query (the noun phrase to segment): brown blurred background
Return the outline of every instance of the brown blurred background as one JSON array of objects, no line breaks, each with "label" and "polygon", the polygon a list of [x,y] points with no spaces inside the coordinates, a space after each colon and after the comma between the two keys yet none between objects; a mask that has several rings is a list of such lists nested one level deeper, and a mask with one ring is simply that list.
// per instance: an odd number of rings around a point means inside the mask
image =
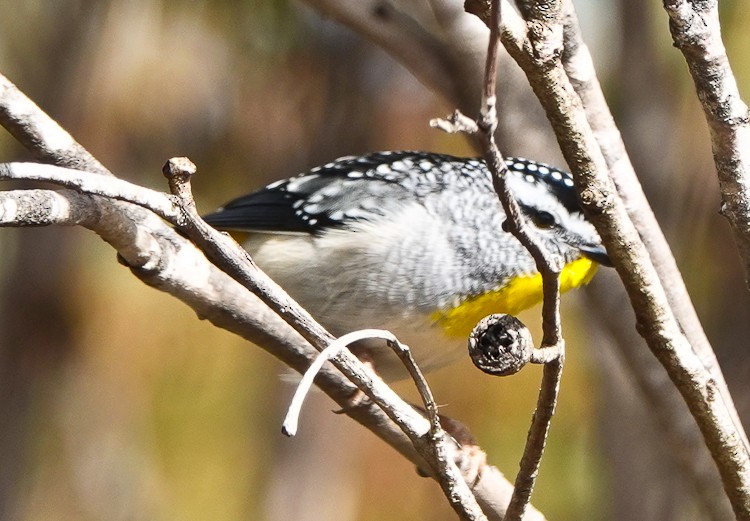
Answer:
[{"label": "brown blurred background", "polygon": [[[334,405],[319,395],[304,409],[300,437],[290,440],[280,435],[280,424],[292,388],[278,379],[285,369],[262,351],[198,319],[186,306],[141,284],[116,262],[114,252],[93,234],[77,229],[0,230],[0,520],[227,520],[253,519],[340,520],[450,519],[453,515],[435,483],[421,478],[395,453],[348,419],[328,413]],[[128,0],[17,2],[0,0],[0,69],[117,175],[152,188],[165,189],[160,169],[167,157],[188,155],[200,169],[194,184],[200,209],[207,212],[232,197],[343,155],[386,149],[416,149],[465,155],[474,153],[464,139],[429,129],[427,121],[454,108],[428,91],[380,49],[300,4],[270,1]],[[669,39],[666,17],[657,3],[640,0],[576,1],[605,90],[644,186],[669,239],[742,412],[748,409],[746,354],[750,305],[727,226],[717,214],[719,199],[706,128],[683,61]],[[669,454],[670,450],[604,336],[598,336],[580,294],[565,296],[564,315],[569,351],[560,404],[533,502],[551,519],[703,519]],[[538,388],[538,367],[503,381],[486,377],[464,362],[429,377],[444,412],[469,424],[494,465],[514,476]],[[750,9],[740,0],[722,2],[724,35],[742,91],[750,82]],[[524,127],[504,143],[506,152],[563,165],[556,148],[524,143]],[[5,133],[0,133],[0,161],[24,160],[30,156]],[[633,323],[624,299],[618,319]],[[617,284],[609,272],[593,284]],[[538,309],[525,315],[531,324],[538,322]],[[409,384],[398,384],[398,390],[413,398]]]}]

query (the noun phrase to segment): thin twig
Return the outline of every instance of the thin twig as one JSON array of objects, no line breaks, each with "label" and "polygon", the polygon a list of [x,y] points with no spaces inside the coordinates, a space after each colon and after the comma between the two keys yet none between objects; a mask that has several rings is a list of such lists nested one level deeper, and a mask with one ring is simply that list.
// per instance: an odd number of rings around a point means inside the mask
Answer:
[{"label": "thin twig", "polygon": [[179,207],[174,204],[167,195],[161,192],[138,186],[110,175],[97,173],[85,172],[75,169],[36,163],[0,163],[0,179],[9,180],[13,179],[51,182],[84,193],[132,203],[152,211],[172,224],[178,224],[181,216]]},{"label": "thin twig", "polygon": [[441,432],[437,405],[424,376],[415,361],[408,346],[400,342],[396,336],[387,330],[371,329],[365,329],[346,334],[338,338],[320,353],[304,374],[298,385],[289,407],[288,411],[282,426],[282,432],[286,435],[292,437],[296,435],[299,417],[302,405],[313,384],[315,376],[318,374],[324,363],[355,342],[380,339],[386,342],[394,351],[404,363],[418,389],[430,421],[433,434]]},{"label": "thin twig", "polygon": [[282,432],[287,436],[292,437],[296,435],[302,406],[314,382],[315,378],[325,363],[330,360],[353,343],[361,340],[378,338],[389,341],[395,337],[387,331],[371,329],[367,329],[349,333],[341,336],[320,352],[313,362],[305,372],[297,387],[290,404],[282,426]]},{"label": "thin twig", "polygon": [[559,303],[561,259],[550,254],[538,238],[530,231],[525,219],[506,182],[507,169],[495,141],[494,132],[497,126],[496,99],[497,58],[500,44],[501,0],[492,0],[489,24],[490,33],[485,72],[481,116],[479,126],[483,140],[485,160],[492,175],[493,183],[506,215],[509,230],[531,254],[542,277],[543,295],[543,334],[542,347],[555,346],[558,356],[545,365],[537,403],[516,478],[514,490],[505,517],[505,521],[517,521],[522,519],[529,503],[542,458],[551,421],[556,406],[565,355],[559,308]]},{"label": "thin twig", "polygon": [[[490,34],[485,69],[480,117],[477,125],[486,163],[492,175],[493,184],[506,215],[508,229],[531,254],[542,277],[543,297],[543,348],[551,347],[555,355],[544,368],[540,392],[522,457],[513,492],[505,517],[506,521],[516,521],[522,519],[529,504],[531,494],[541,462],[552,417],[556,406],[565,355],[559,309],[559,300],[561,260],[549,253],[541,242],[530,230],[506,182],[507,169],[496,143],[494,134],[497,127],[496,94],[497,62],[500,41],[501,13],[501,0],[491,0],[488,23]],[[457,111],[448,121],[435,121],[432,125],[450,132],[465,130],[474,131],[473,125],[468,124]],[[512,35],[518,37],[518,24],[514,24]]]},{"label": "thin twig", "polygon": [[555,344],[555,345],[536,348],[531,351],[530,363],[537,364],[548,364],[553,362],[557,359],[564,355],[564,349],[560,348],[565,346],[561,344]]},{"label": "thin twig", "polygon": [[472,135],[478,133],[479,129],[476,121],[463,114],[457,109],[448,118],[437,118],[430,120],[429,124],[432,128],[436,128],[450,134],[457,133],[463,133]]},{"label": "thin twig", "polygon": [[436,443],[441,443],[443,432],[440,422],[438,411],[438,407],[431,390],[421,370],[417,364],[408,346],[400,342],[395,336],[386,331],[384,336],[382,337],[393,350],[405,365],[418,390],[431,425],[431,434]]}]

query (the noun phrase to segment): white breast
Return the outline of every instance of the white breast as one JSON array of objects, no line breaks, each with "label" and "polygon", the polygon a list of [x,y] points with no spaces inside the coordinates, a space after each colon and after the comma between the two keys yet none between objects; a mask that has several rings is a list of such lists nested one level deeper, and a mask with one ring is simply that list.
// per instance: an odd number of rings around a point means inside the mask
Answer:
[{"label": "white breast", "polygon": [[[433,323],[431,316],[447,298],[426,285],[450,276],[451,258],[430,258],[419,260],[430,264],[418,274],[404,262],[416,262],[410,255],[423,255],[425,241],[431,241],[430,250],[449,251],[439,227],[421,206],[413,205],[393,221],[374,223],[358,223],[356,229],[333,229],[320,236],[298,235],[253,234],[245,245],[259,266],[286,290],[333,334],[338,336],[351,331],[367,328],[387,329],[409,346],[422,370],[428,371],[450,363],[466,352],[466,340],[446,337],[440,328]],[[382,341],[367,346],[377,371],[388,381],[406,377],[401,363]]]}]

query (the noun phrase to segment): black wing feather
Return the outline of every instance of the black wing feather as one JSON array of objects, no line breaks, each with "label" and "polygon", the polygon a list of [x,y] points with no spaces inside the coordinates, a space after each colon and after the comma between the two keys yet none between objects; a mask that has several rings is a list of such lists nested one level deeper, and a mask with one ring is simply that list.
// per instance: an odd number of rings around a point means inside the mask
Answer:
[{"label": "black wing feather", "polygon": [[249,231],[265,231],[312,232],[309,225],[296,214],[293,205],[293,199],[287,193],[263,189],[261,191],[246,195],[231,201],[221,209],[211,214],[204,216],[204,220],[214,227],[219,229]]},{"label": "black wing feather", "polygon": [[[318,233],[328,228],[345,226],[349,223],[386,215],[389,208],[397,208],[404,191],[409,191],[412,198],[418,198],[453,185],[453,189],[464,190],[466,183],[485,185],[483,189],[492,190],[489,174],[483,160],[419,152],[380,152],[358,157],[345,157],[301,175],[274,183],[254,193],[237,198],[203,219],[216,228],[229,230],[252,231]],[[570,174],[554,167],[520,158],[507,158],[506,164],[510,172],[527,177],[529,182],[543,183],[549,191],[555,194],[569,211],[580,211]]]}]

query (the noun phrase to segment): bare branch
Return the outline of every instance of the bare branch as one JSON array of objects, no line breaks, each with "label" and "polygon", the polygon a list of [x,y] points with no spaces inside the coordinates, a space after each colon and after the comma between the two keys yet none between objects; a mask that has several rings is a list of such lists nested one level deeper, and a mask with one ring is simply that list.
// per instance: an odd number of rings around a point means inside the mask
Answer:
[{"label": "bare branch", "polygon": [[[582,37],[573,2],[564,2],[565,28],[565,46],[562,58],[564,67],[576,92],[581,99],[590,125],[595,135],[627,212],[641,237],[661,280],[674,314],[693,348],[716,382],[718,388],[727,404],[737,426],[742,425],[712,347],[706,337],[669,246],[643,192],[599,84],[588,49]],[[693,460],[695,451],[688,448],[676,452],[688,454],[692,464],[686,466],[692,475],[702,493],[700,497],[711,498],[704,471],[698,468]],[[673,413],[666,415],[662,412],[666,410],[675,411],[667,406],[656,409],[656,413],[667,433],[685,430],[685,420]],[[642,368],[634,374],[646,395],[655,396],[650,384],[642,375]],[[622,356],[629,360],[635,355],[627,347],[622,350]],[[672,436],[676,443],[685,443],[689,436]],[[715,501],[703,501],[708,509],[715,509]],[[745,438],[744,445],[748,445],[744,429],[740,428],[737,432]],[[717,514],[716,519],[723,519],[722,514]],[[652,369],[650,373],[662,374]],[[660,403],[657,398],[650,403]],[[641,358],[641,367],[646,362]]]},{"label": "bare branch", "polygon": [[[728,499],[723,492],[721,480],[716,467],[693,418],[687,409],[684,401],[662,367],[655,363],[651,352],[641,349],[621,349],[609,351],[605,347],[607,342],[601,342],[601,349],[596,349],[596,354],[604,363],[613,365],[610,371],[623,373],[623,384],[636,387],[649,407],[648,416],[660,429],[659,437],[670,447],[669,455],[681,469],[680,475],[692,486],[688,494],[696,498],[705,514],[706,520],[723,521],[732,518],[733,514]],[[591,308],[600,310],[603,316],[616,316],[621,314],[622,292],[600,285],[594,285],[585,294],[592,299]],[[593,325],[597,328],[603,328],[602,334],[635,347],[638,341],[637,333],[627,321],[617,320],[602,320]],[[616,385],[619,379],[615,377],[609,385]],[[608,362],[610,356],[617,359]],[[632,407],[641,407],[638,403]],[[618,388],[615,392],[623,391]]]},{"label": "bare branch", "polygon": [[[207,318],[217,326],[236,333],[263,348],[301,373],[315,357],[315,351],[271,310],[241,286],[209,263],[195,247],[153,214],[130,204],[113,202],[96,196],[90,197],[62,190],[54,197],[39,197],[40,204],[51,204],[41,209],[43,214],[55,214],[51,206],[58,197],[92,204],[86,214],[98,216],[81,222],[116,248],[126,261],[134,274],[147,284],[172,295],[190,305],[201,318]],[[435,477],[433,469],[416,450],[413,442],[376,405],[368,403],[346,410],[346,414],[368,428],[406,457]],[[472,490],[492,520],[500,520],[513,488],[495,467],[485,466],[480,469],[480,479],[473,483]],[[28,122],[18,127],[24,130],[18,138],[29,148],[38,146],[46,160],[63,164],[70,159],[65,154],[57,155],[57,148],[45,139],[57,133],[45,131],[51,120],[34,105],[19,94],[22,104],[29,107]],[[342,406],[346,406],[355,388],[337,371],[324,368],[315,383]],[[410,422],[412,432],[429,432],[429,422],[396,396],[393,402],[393,409],[403,422]],[[72,154],[79,164],[88,165],[89,154],[83,152],[76,156],[79,144],[64,149]],[[460,448],[447,436],[447,455],[452,462],[458,456]],[[15,107],[0,104],[0,114],[16,114]],[[30,209],[16,212],[15,223],[23,224],[22,216],[31,214]],[[526,517],[530,520],[541,520],[544,516],[532,509]],[[60,174],[67,178],[70,171],[52,170],[49,182],[55,182],[54,175]],[[16,103],[18,97],[5,96],[1,101]],[[40,136],[37,144],[32,136]],[[67,183],[71,179],[59,179]]]},{"label": "bare branch", "polygon": [[[171,187],[181,205],[178,210],[164,194],[136,186],[110,176],[86,173],[59,167],[25,163],[0,165],[0,179],[26,179],[50,181],[95,195],[126,201],[151,210],[192,236],[228,273],[279,313],[291,325],[309,341],[318,346],[323,342],[334,343],[335,339],[318,324],[281,289],[255,266],[245,251],[230,238],[207,225],[198,215],[190,191],[189,180],[190,172],[181,167],[185,161],[171,160],[165,169]],[[427,446],[419,441],[427,432],[414,430],[414,424],[403,420],[393,403],[401,401],[383,382],[373,378],[353,355],[338,349],[333,363],[353,373],[353,379],[415,443],[415,447],[423,449]],[[454,462],[435,459],[436,470],[449,470],[449,476],[438,473],[454,508],[466,519],[485,519],[465,481],[461,479]],[[437,428],[430,431],[435,440],[441,442],[443,436],[438,424]],[[447,452],[436,447],[436,454]]]},{"label": "bare branch", "polygon": [[0,124],[8,130],[16,139],[30,150],[36,157],[42,161],[66,167],[102,174],[111,174],[105,167],[73,139],[74,138],[42,111],[11,82],[4,76],[0,75]]},{"label": "bare branch", "polygon": [[[522,2],[521,8],[529,18],[529,42],[519,41],[517,31],[503,31],[503,43],[526,73],[552,124],[563,152],[574,174],[581,202],[589,218],[597,228],[625,285],[638,318],[639,330],[680,391],[699,425],[722,476],[725,488],[738,517],[750,515],[750,471],[746,439],[729,394],[720,392],[724,380],[712,376],[689,344],[674,313],[660,277],[612,182],[607,175],[607,165],[581,102],[569,80],[561,62],[562,48],[556,53],[544,40],[548,34],[557,39],[555,27],[543,28],[550,23],[559,24],[549,13],[560,12],[554,1]],[[686,324],[691,324],[691,315],[687,313],[683,316]],[[701,330],[693,336],[701,341]]]},{"label": "bare branch", "polygon": [[744,268],[746,283],[750,289],[750,114],[747,105],[743,102],[722,41],[718,1],[664,0],[663,5],[670,19],[669,27],[676,47],[683,53],[690,72],[710,130],[713,154],[722,195],[721,213],[729,222]]},{"label": "bare branch", "polygon": [[[466,481],[462,478],[454,460],[449,458],[444,440],[445,434],[440,427],[431,393],[428,399],[431,403],[432,419],[428,438],[426,432],[414,430],[414,423],[403,421],[395,404],[404,403],[381,379],[377,378],[352,354],[336,345],[336,339],[315,321],[313,317],[255,265],[247,252],[228,235],[214,229],[201,218],[196,209],[190,185],[190,178],[195,172],[195,165],[185,158],[173,158],[165,164],[163,171],[172,192],[179,204],[185,221],[180,223],[180,229],[191,237],[214,263],[262,300],[300,334],[320,351],[334,345],[330,360],[362,391],[369,397],[403,430],[433,469],[448,501],[461,519],[482,521],[487,519],[478,504]],[[423,382],[420,372],[407,363],[411,374]]]},{"label": "bare branch", "polygon": [[[580,100],[573,89],[559,59],[560,54],[541,55],[519,51],[518,42],[510,40],[506,47],[526,73],[548,115],[566,159],[573,171],[581,203],[588,216],[599,232],[626,287],[639,322],[639,329],[654,353],[667,370],[688,404],[702,431],[723,478],[725,488],[738,517],[750,516],[750,462],[741,427],[735,424],[732,403],[724,400],[716,386],[716,380],[707,372],[685,337],[672,311],[663,286],[640,237],[617,194],[614,184],[607,175],[607,165],[588,122]],[[552,30],[529,32],[530,39],[546,33],[555,34]],[[531,41],[529,49],[545,49],[544,43]],[[537,23],[547,23],[540,18]]]},{"label": "bare branch", "polygon": [[172,224],[179,222],[180,214],[179,208],[172,202],[166,194],[135,185],[106,174],[90,173],[70,168],[34,163],[5,163],[0,165],[0,180],[20,180],[45,181],[76,190],[88,195],[97,195],[103,197],[132,203],[152,211]]},{"label": "bare branch", "polygon": [[38,226],[59,225],[70,226],[81,225],[85,227],[100,219],[101,215],[89,196],[71,190],[64,193],[57,192],[52,190],[13,190],[11,191],[0,191],[0,226]]},{"label": "bare branch", "polygon": [[[562,58],[564,67],[574,89],[582,101],[588,120],[628,214],[639,234],[659,276],[674,314],[690,343],[716,381],[725,401],[729,404],[733,402],[714,352],[704,332],[673,255],[642,189],[604,96],[594,70],[592,59],[583,40],[575,11],[571,2],[565,2],[564,8],[565,24],[565,48]],[[735,409],[731,407],[737,425],[742,425]]]},{"label": "bare branch", "polygon": [[[466,114],[475,114],[477,109],[476,103],[481,89],[481,70],[482,58],[486,52],[487,33],[485,28],[472,17],[463,17],[463,5],[459,2],[430,2],[406,4],[383,0],[364,0],[353,2],[334,0],[304,0],[308,5],[366,36],[393,55],[422,82],[437,92],[447,93],[450,99],[457,99],[459,109]],[[472,85],[465,89],[464,81],[469,81]]]}]

